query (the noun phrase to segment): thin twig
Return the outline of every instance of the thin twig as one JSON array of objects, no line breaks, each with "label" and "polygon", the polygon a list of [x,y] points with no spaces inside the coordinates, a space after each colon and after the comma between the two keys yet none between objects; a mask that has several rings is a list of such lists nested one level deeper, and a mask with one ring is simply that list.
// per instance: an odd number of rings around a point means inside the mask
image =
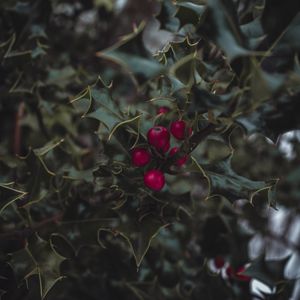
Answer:
[{"label": "thin twig", "polygon": [[21,102],[18,107],[18,109],[16,113],[15,120],[14,136],[13,143],[13,153],[16,155],[20,155],[21,153],[21,121],[24,115],[24,112],[25,106],[24,102]]},{"label": "thin twig", "polygon": [[33,234],[34,232],[50,223],[55,223],[59,222],[62,218],[63,217],[63,213],[59,213],[55,215],[36,224],[30,227],[24,228],[25,229],[16,230],[8,232],[0,233],[0,239],[6,239],[11,238],[15,239],[22,238],[26,238]]}]

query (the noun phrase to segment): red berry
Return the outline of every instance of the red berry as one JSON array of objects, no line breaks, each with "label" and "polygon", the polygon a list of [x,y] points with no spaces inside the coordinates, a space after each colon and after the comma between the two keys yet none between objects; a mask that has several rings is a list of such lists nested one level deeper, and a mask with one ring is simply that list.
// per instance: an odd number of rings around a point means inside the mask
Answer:
[{"label": "red berry", "polygon": [[162,149],[164,153],[168,151],[170,147],[170,142],[166,143],[163,149]]},{"label": "red berry", "polygon": [[[192,132],[192,129],[190,128],[187,129],[186,126],[186,122],[182,120],[178,120],[173,122],[172,121],[170,128],[171,133],[176,139],[180,140],[184,140],[187,133],[189,137],[190,136]],[[185,132],[188,131],[188,133]]]},{"label": "red berry", "polygon": [[225,271],[227,276],[229,277],[227,278],[232,278],[232,277],[234,273],[234,272],[233,268],[229,265],[226,269]]},{"label": "red berry", "polygon": [[138,167],[142,167],[146,165],[150,162],[151,158],[151,155],[148,150],[147,150],[143,148],[134,148],[131,154],[132,159],[132,163],[133,165]]},{"label": "red berry", "polygon": [[[182,157],[181,157],[175,162],[178,167],[179,165],[179,167],[185,164],[188,158],[188,156],[186,155]],[[171,156],[175,155],[179,150],[179,148],[178,147],[174,147],[170,150],[169,155]]]},{"label": "red berry", "polygon": [[237,279],[240,279],[238,280],[249,282],[251,279],[252,278],[247,275],[241,274],[242,273],[245,271],[245,267],[244,266],[240,266],[242,267],[239,267],[235,273]]},{"label": "red berry", "polygon": [[164,187],[165,183],[165,178],[163,173],[159,170],[152,169],[154,170],[152,170],[147,171],[144,175],[144,184],[149,188],[155,191],[159,191]]},{"label": "red berry", "polygon": [[225,263],[224,259],[222,259],[224,258],[220,256],[216,256],[214,259],[214,264],[217,269],[219,269],[223,268],[223,267]]},{"label": "red berry", "polygon": [[151,128],[150,128],[147,134],[148,142],[148,143],[156,148],[156,150],[164,152],[168,151],[170,142],[170,134],[166,128],[162,126],[156,126]]},{"label": "red berry", "polygon": [[159,107],[157,111],[157,114],[165,114],[169,112],[170,110],[168,107],[164,106],[160,107]]}]

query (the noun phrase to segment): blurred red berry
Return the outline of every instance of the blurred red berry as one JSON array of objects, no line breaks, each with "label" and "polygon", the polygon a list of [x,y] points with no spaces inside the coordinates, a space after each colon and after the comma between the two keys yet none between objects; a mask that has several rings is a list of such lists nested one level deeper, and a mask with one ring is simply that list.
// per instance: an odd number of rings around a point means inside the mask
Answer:
[{"label": "blurred red berry", "polygon": [[187,134],[189,137],[192,133],[192,129],[190,128],[187,129],[186,126],[186,122],[182,120],[179,120],[172,122],[170,127],[170,131],[173,136],[177,139],[180,140],[184,140]]},{"label": "blurred red berry", "polygon": [[156,126],[151,128],[150,128],[147,134],[148,143],[156,148],[156,150],[164,152],[168,151],[168,150],[170,146],[170,134],[166,127],[160,126]]},{"label": "blurred red berry", "polygon": [[[185,164],[188,158],[188,156],[186,155],[182,157],[181,157],[177,160],[176,160],[175,164],[180,167],[181,166]],[[170,150],[169,155],[171,156],[175,155],[179,150],[179,147],[174,147]]]},{"label": "blurred red berry", "polygon": [[159,107],[157,111],[157,114],[165,114],[169,112],[170,110],[168,107],[164,106],[160,107]]},{"label": "blurred red berry", "polygon": [[165,177],[163,173],[159,170],[152,169],[154,170],[152,170],[147,171],[144,175],[144,184],[149,188],[155,191],[159,191],[164,187],[165,183]]},{"label": "blurred red berry", "polygon": [[170,147],[170,142],[167,142],[163,149],[162,149],[165,154],[169,149]]},{"label": "blurred red berry", "polygon": [[219,269],[223,268],[224,264],[225,266],[225,262],[223,258],[224,257],[218,256],[216,256],[214,259],[214,264],[217,269]]},{"label": "blurred red berry", "polygon": [[232,278],[234,274],[234,272],[233,268],[229,265],[228,267],[227,265],[226,271],[225,269],[226,275],[229,277],[227,278]]},{"label": "blurred red berry", "polygon": [[147,150],[143,148],[134,148],[131,154],[132,162],[133,165],[138,167],[142,167],[146,165],[150,162],[151,158],[151,155],[148,150]]}]

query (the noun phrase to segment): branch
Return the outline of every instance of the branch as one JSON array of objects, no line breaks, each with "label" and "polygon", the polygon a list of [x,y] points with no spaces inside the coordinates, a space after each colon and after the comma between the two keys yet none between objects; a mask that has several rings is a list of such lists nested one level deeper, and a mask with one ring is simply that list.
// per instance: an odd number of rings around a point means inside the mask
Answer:
[{"label": "branch", "polygon": [[9,232],[0,233],[0,240],[7,239],[25,239],[32,235],[34,232],[50,223],[55,223],[59,222],[62,218],[63,217],[63,213],[59,213],[34,225],[33,226],[18,230],[16,230]]},{"label": "branch", "polygon": [[216,125],[210,124],[207,127],[193,135],[190,139],[189,143],[190,147],[188,152],[186,153],[189,154],[199,145],[200,141],[201,142],[209,135],[215,131],[216,127]]},{"label": "branch", "polygon": [[167,172],[171,173],[170,167],[181,157],[190,154],[205,138],[213,132],[215,131],[217,125],[209,124],[207,127],[192,135],[187,144],[183,144],[178,152],[174,155],[168,158],[163,165],[162,169]]},{"label": "branch", "polygon": [[21,102],[18,107],[18,109],[16,113],[15,120],[14,134],[13,143],[13,153],[16,155],[20,155],[21,153],[21,121],[24,115],[24,112],[25,106],[24,102]]}]

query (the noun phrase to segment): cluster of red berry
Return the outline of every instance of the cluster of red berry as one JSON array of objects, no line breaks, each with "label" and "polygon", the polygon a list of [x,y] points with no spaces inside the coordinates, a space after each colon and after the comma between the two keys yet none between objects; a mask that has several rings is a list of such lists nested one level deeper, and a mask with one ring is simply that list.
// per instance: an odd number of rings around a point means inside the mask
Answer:
[{"label": "cluster of red berry", "polygon": [[220,256],[218,256],[213,259],[213,270],[219,272],[223,269],[224,271],[224,277],[229,280],[234,279],[241,281],[248,282],[252,279],[248,276],[243,274],[246,268],[246,266],[241,266],[236,269],[235,269]]},{"label": "cluster of red berry", "polygon": [[[179,151],[179,147],[172,147],[169,152],[170,144],[170,133],[173,135],[173,137],[180,141],[184,140],[186,136],[190,136],[192,133],[192,128],[188,128],[184,120],[175,120],[170,125],[170,132],[165,126],[155,126],[149,129],[147,136],[148,143],[150,147],[149,149],[139,147],[133,149],[131,154],[132,158],[132,164],[137,167],[143,167],[147,165],[151,160],[151,158],[157,156],[157,154],[165,155],[169,150],[168,156],[170,157],[175,155]],[[164,187],[165,183],[165,178],[164,174],[161,170],[157,169],[149,169],[144,175],[144,184],[149,188],[155,191],[160,191]],[[179,167],[185,164],[189,156],[185,155],[186,156],[181,157],[176,160],[175,164]],[[165,107],[160,107],[158,110],[158,114],[164,114],[169,112],[169,108]]]}]

